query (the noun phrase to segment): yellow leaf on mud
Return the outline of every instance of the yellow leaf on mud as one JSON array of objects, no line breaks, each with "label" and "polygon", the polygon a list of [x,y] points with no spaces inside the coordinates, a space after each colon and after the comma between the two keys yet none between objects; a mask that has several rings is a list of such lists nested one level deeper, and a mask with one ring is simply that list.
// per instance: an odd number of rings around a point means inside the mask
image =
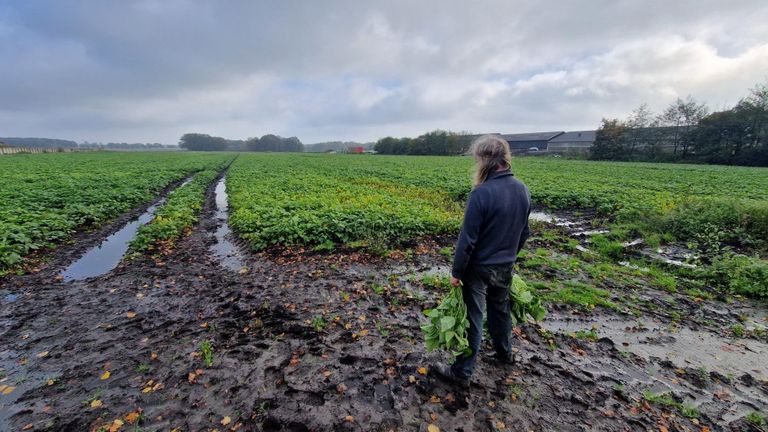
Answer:
[{"label": "yellow leaf on mud", "polygon": [[364,315],[361,315],[359,318],[359,319],[361,322],[365,322],[367,319],[368,318]]},{"label": "yellow leaf on mud", "polygon": [[427,427],[428,432],[440,432],[440,430],[437,426],[433,424],[429,424]]},{"label": "yellow leaf on mud", "polygon": [[221,421],[220,423],[224,426],[226,426],[231,423],[231,419],[229,416],[225,416]]},{"label": "yellow leaf on mud", "polygon": [[27,424],[21,429],[24,430],[28,430],[33,428],[35,426],[31,423]]},{"label": "yellow leaf on mud", "polygon": [[144,387],[146,388],[142,389],[142,393],[148,393],[152,391],[152,387]]},{"label": "yellow leaf on mud", "polygon": [[329,371],[325,371],[321,374],[326,378],[327,378],[331,376],[332,374],[333,373]]},{"label": "yellow leaf on mud", "polygon": [[417,372],[421,375],[427,375],[427,369],[424,367],[419,367],[417,370]]},{"label": "yellow leaf on mud", "polygon": [[2,393],[3,395],[7,395],[13,392],[14,391],[16,387],[12,386],[0,386],[1,389],[2,387]]},{"label": "yellow leaf on mud", "polygon": [[411,375],[408,378],[409,382],[411,383],[415,383],[416,381],[416,380],[415,376]]},{"label": "yellow leaf on mud", "polygon": [[50,386],[54,385],[55,383],[56,382],[52,379],[48,379],[50,380],[47,380],[47,385]]},{"label": "yellow leaf on mud", "polygon": [[110,432],[118,432],[124,424],[124,422],[123,421],[119,419],[115,419],[111,425],[108,430]]},{"label": "yellow leaf on mud", "polygon": [[144,294],[142,293],[138,293],[135,295],[137,296],[135,297],[140,299],[144,297]]},{"label": "yellow leaf on mud", "polygon": [[495,424],[496,429],[498,429],[502,430],[506,428],[506,427],[505,423],[501,421],[497,421]]},{"label": "yellow leaf on mud", "polygon": [[91,402],[90,404],[91,408],[98,408],[103,406],[102,400],[96,399],[92,401]]},{"label": "yellow leaf on mud", "polygon": [[359,334],[362,337],[367,336],[369,334],[369,330],[368,329],[364,329],[360,331]]},{"label": "yellow leaf on mud", "polygon": [[137,411],[129,413],[125,416],[125,420],[130,424],[134,424],[138,421],[140,417],[140,413]]},{"label": "yellow leaf on mud", "polygon": [[127,318],[134,318],[137,314],[136,312],[130,311],[126,313]]},{"label": "yellow leaf on mud", "polygon": [[669,432],[668,428],[665,426],[661,425],[660,427],[659,425],[659,432]]},{"label": "yellow leaf on mud", "polygon": [[111,374],[110,371],[105,371],[100,377],[101,380],[105,380],[109,378],[110,378]]},{"label": "yellow leaf on mud", "polygon": [[40,358],[46,357],[49,353],[49,351],[45,351],[37,354],[37,357]]},{"label": "yellow leaf on mud", "polygon": [[151,352],[151,360],[156,360],[158,358],[158,354],[155,352]]},{"label": "yellow leaf on mud", "polygon": [[430,402],[436,404],[440,403],[441,401],[440,397],[436,396],[437,395],[432,395],[430,399]]},{"label": "yellow leaf on mud", "polygon": [[351,423],[355,421],[353,416],[349,415],[348,415],[344,417],[344,420]]}]

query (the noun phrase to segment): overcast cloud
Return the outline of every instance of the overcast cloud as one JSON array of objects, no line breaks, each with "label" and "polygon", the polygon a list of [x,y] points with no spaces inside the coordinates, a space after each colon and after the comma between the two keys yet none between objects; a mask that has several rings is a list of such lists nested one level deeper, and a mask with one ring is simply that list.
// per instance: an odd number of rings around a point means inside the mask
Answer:
[{"label": "overcast cloud", "polygon": [[188,0],[100,1],[0,1],[0,136],[34,136],[77,140],[175,143],[184,132],[199,132],[241,139],[270,133],[298,137],[305,143],[329,140],[373,141],[385,135],[414,136],[437,128],[478,133],[589,129],[597,127],[602,117],[623,117],[644,101],[656,112],[678,97],[690,95],[716,109],[732,105],[756,83],[768,81],[768,3],[764,0],[738,1],[508,1],[198,1]]}]

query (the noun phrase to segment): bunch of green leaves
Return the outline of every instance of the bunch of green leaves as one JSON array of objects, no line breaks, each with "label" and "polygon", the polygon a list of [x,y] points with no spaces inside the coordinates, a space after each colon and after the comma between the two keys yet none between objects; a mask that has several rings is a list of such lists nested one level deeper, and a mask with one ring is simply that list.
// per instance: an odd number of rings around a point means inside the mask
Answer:
[{"label": "bunch of green leaves", "polygon": [[510,308],[513,325],[526,322],[529,315],[536,321],[541,321],[544,317],[546,313],[546,309],[542,305],[541,299],[529,288],[524,280],[517,274],[515,274],[509,287],[510,297]]},{"label": "bunch of green leaves", "polygon": [[463,299],[461,287],[450,287],[448,294],[436,308],[425,311],[430,323],[421,327],[425,335],[427,350],[443,349],[450,352],[455,356],[466,354],[472,354],[467,337],[467,331],[469,324],[467,317],[467,309]]}]

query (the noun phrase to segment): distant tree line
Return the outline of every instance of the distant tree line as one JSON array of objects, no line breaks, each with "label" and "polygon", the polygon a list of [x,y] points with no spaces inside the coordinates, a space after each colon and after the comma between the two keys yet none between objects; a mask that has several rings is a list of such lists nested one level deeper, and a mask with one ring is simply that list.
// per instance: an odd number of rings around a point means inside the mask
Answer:
[{"label": "distant tree line", "polygon": [[0,138],[0,141],[11,147],[20,147],[43,148],[78,148],[78,143],[70,140],[43,138],[23,138],[9,137],[7,138]]},{"label": "distant tree line", "polygon": [[260,138],[256,137],[245,140],[231,140],[220,137],[211,136],[206,134],[192,133],[187,133],[182,136],[179,143],[179,147],[187,150],[198,151],[242,151],[265,152],[304,152],[304,147],[300,140],[296,137],[284,138],[276,135],[270,134],[265,135]]},{"label": "distant tree line", "polygon": [[104,143],[98,142],[90,142],[86,141],[79,144],[79,148],[98,148],[103,149],[126,150],[148,150],[171,149],[177,149],[178,147],[174,145],[157,143],[131,143],[119,142],[121,143],[113,142]]},{"label": "distant tree line", "polygon": [[304,144],[304,152],[325,152],[330,151],[343,152],[350,148],[362,147],[367,150],[373,149],[375,143],[360,143],[352,141],[332,141],[328,142],[324,142],[311,144]]},{"label": "distant tree line", "polygon": [[374,147],[375,152],[382,154],[405,155],[452,155],[463,154],[469,150],[471,143],[475,136],[465,133],[458,133],[440,130],[436,130],[414,138],[400,138],[386,137],[378,140]]},{"label": "distant tree line", "polygon": [[684,100],[679,98],[658,115],[654,115],[644,103],[625,120],[613,119],[603,119],[590,154],[591,159],[606,160],[665,161],[693,162],[734,165],[768,166],[768,84],[758,84],[731,109],[711,113],[705,105],[697,102],[690,96]]}]

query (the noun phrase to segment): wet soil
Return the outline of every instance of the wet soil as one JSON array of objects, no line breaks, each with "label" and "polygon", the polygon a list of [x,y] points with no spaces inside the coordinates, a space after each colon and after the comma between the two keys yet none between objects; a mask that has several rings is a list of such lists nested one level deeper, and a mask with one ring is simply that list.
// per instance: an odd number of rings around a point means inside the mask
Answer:
[{"label": "wet soil", "polygon": [[[239,430],[244,431],[405,430],[424,431],[431,423],[443,431],[528,430],[540,431],[711,430],[761,430],[743,417],[749,412],[767,410],[768,390],[764,340],[734,341],[723,336],[721,330],[735,322],[737,312],[721,314],[725,304],[713,301],[686,301],[651,288],[635,287],[650,304],[673,305],[688,313],[720,318],[702,322],[674,321],[689,333],[673,332],[669,315],[647,306],[638,315],[599,308],[589,312],[572,306],[554,305],[543,324],[514,328],[513,343],[518,352],[516,365],[498,365],[484,348],[470,390],[458,389],[434,377],[429,365],[449,359],[441,352],[425,353],[420,328],[424,310],[438,302],[441,293],[418,282],[422,274],[443,271],[449,260],[436,251],[451,244],[452,238],[425,239],[384,260],[351,249],[322,254],[300,249],[280,249],[256,254],[240,251],[248,271],[231,271],[211,251],[217,241],[215,194],[212,186],[199,224],[166,256],[126,261],[105,276],[66,283],[56,280],[56,264],[77,253],[62,248],[41,272],[0,281],[0,386],[13,389],[0,396],[0,430],[96,431],[122,424],[121,430]],[[671,393],[672,397],[699,410],[698,418],[686,418],[679,409],[645,401],[645,392]],[[81,242],[96,244],[106,235],[103,230],[78,237]],[[764,311],[758,306],[736,303],[733,310]],[[574,332],[594,328],[597,337],[584,339]],[[706,356],[723,356],[720,362],[707,362]]]}]

